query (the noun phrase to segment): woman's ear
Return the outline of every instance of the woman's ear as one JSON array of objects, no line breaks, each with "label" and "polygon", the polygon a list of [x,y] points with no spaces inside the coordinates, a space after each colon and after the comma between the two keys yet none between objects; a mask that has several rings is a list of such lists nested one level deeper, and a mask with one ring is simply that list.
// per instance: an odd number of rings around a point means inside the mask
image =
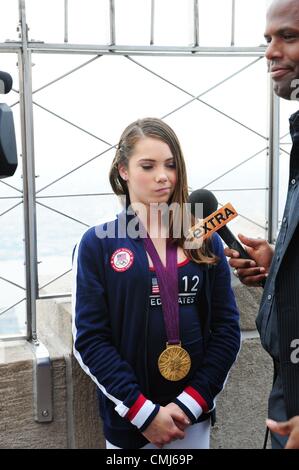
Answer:
[{"label": "woman's ear", "polygon": [[121,177],[124,181],[127,181],[128,179],[128,172],[126,168],[127,167],[125,167],[121,165],[119,165],[118,168],[119,173]]}]

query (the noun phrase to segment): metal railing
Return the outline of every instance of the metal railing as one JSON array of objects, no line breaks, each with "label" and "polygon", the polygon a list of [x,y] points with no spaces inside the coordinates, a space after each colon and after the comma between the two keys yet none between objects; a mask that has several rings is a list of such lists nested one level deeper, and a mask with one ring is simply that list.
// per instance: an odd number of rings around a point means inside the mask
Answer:
[{"label": "metal railing", "polygon": [[[34,97],[37,93],[94,62],[104,55],[121,55],[137,67],[154,76],[162,82],[186,95],[187,99],[184,103],[160,117],[164,119],[180,111],[194,102],[198,102],[239,126],[262,139],[264,143],[256,153],[247,156],[239,163],[206,183],[205,187],[209,186],[246,163],[264,153],[269,152],[269,168],[268,187],[260,188],[252,188],[252,191],[269,189],[269,199],[267,216],[269,241],[274,242],[278,227],[278,159],[280,151],[287,152],[279,146],[279,103],[269,85],[269,97],[272,104],[269,116],[269,137],[207,102],[202,98],[208,93],[255,65],[264,55],[265,47],[235,47],[235,0],[231,0],[232,14],[231,47],[201,47],[199,25],[200,10],[198,1],[194,0],[193,44],[189,46],[155,46],[155,0],[151,0],[151,13],[149,44],[144,46],[131,46],[117,45],[117,41],[114,0],[109,0],[110,41],[108,45],[69,44],[69,37],[69,1],[64,0],[64,43],[54,44],[32,41],[28,37],[28,28],[26,18],[26,0],[19,0],[19,22],[20,40],[0,44],[0,52],[14,53],[18,55],[19,76],[19,100],[12,105],[20,104],[21,120],[23,175],[23,192],[6,182],[1,180],[21,194],[10,198],[18,201],[2,213],[0,217],[22,204],[24,209],[26,289],[8,278],[1,279],[25,291],[26,297],[2,311],[2,315],[21,302],[26,301],[27,323],[26,339],[37,341],[36,322],[36,300],[70,296],[69,292],[46,295],[41,295],[41,291],[71,271],[67,270],[39,287],[37,261],[36,206],[46,208],[88,228],[86,222],[56,209],[42,202],[42,198],[69,197],[103,195],[109,193],[75,194],[44,196],[43,191],[69,175],[78,171],[90,163],[102,157],[115,147],[115,143],[111,142],[102,136],[98,136],[45,106],[41,105]],[[35,186],[35,167],[33,121],[33,106],[42,109],[56,118],[97,139],[106,145],[106,149],[81,164],[74,167],[37,190]],[[228,57],[243,57],[254,58],[241,68],[207,89],[196,95],[138,61],[136,56],[153,56]],[[95,56],[35,90],[32,89],[32,65],[31,56],[33,52],[41,54],[53,53],[60,54],[87,54]],[[242,214],[244,218],[259,227],[265,229],[261,224]],[[243,189],[229,188],[230,191]]]}]

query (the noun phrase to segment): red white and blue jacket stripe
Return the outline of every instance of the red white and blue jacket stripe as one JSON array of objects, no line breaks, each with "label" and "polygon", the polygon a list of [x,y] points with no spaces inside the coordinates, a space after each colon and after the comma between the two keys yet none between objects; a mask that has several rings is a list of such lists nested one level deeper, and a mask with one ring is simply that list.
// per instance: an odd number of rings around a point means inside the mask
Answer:
[{"label": "red white and blue jacket stripe", "polygon": [[[74,354],[83,369],[97,385],[100,405],[100,413],[103,420],[105,437],[116,446],[126,448],[140,448],[147,443],[142,433],[158,413],[160,404],[151,402],[147,380],[147,357],[150,346],[147,342],[147,320],[151,280],[147,256],[140,238],[112,236],[118,233],[119,217],[114,221],[89,229],[83,236],[75,249],[73,263],[73,322]],[[215,407],[215,398],[224,387],[229,371],[237,356],[240,346],[239,316],[230,282],[230,272],[223,250],[222,242],[217,234],[212,237],[212,251],[219,259],[217,265],[208,269],[206,265],[198,265],[198,269],[206,273],[204,293],[200,309],[205,319],[204,327],[205,353],[201,366],[183,387],[181,391],[172,401],[179,405],[193,423],[206,419],[208,415]],[[120,249],[124,249],[133,255],[133,261],[129,268],[122,271],[115,270],[111,264],[111,256]],[[109,233],[108,237],[103,238],[103,232]]]}]

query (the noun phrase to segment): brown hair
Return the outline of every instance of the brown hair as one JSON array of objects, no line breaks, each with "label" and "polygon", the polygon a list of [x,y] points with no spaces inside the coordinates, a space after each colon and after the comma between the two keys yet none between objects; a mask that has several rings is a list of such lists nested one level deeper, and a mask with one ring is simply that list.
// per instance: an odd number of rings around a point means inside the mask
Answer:
[{"label": "brown hair", "polygon": [[[145,118],[132,122],[123,132],[118,143],[116,153],[111,166],[109,176],[110,183],[115,194],[118,195],[124,195],[129,199],[129,194],[127,184],[121,177],[119,171],[119,165],[128,168],[130,158],[133,153],[135,145],[142,138],[149,137],[158,139],[166,143],[169,147],[173,156],[177,174],[177,183],[168,205],[175,202],[179,205],[181,212],[181,220],[183,220],[183,211],[186,210],[186,204],[188,200],[188,194],[187,177],[185,163],[179,140],[173,130],[163,121],[157,118]],[[190,259],[198,263],[215,264],[218,260],[210,251],[207,243],[203,242],[202,247],[197,249],[184,249],[184,243],[186,239],[183,232],[183,227],[181,227],[181,234],[179,238],[176,238],[176,243],[183,248],[185,255]],[[170,238],[173,239],[173,215],[171,212],[170,217]],[[192,221],[194,226],[194,219],[192,215]]]}]

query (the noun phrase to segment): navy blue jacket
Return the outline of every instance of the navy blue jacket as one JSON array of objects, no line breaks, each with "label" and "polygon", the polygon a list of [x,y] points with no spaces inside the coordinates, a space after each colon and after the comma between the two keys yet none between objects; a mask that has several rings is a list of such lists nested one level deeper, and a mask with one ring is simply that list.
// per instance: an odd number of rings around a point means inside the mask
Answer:
[{"label": "navy blue jacket", "polygon": [[[73,303],[73,321],[74,353],[81,366],[97,385],[99,394],[100,413],[104,424],[104,432],[106,439],[116,446],[124,448],[139,448],[148,443],[142,433],[158,413],[160,404],[151,402],[147,373],[147,359],[148,353],[147,328],[151,279],[148,260],[142,241],[139,237],[135,239],[126,236],[112,236],[118,233],[120,216],[117,220],[89,229],[83,236],[75,251],[73,266],[74,276]],[[240,346],[239,316],[230,282],[230,272],[223,250],[222,243],[218,235],[214,235],[212,241],[213,252],[219,259],[218,265],[209,268],[205,265],[198,265],[198,271],[204,275],[204,281],[200,303],[200,313],[204,320],[202,327],[205,347],[205,353],[201,366],[185,384],[182,380],[182,391],[171,400],[180,406],[193,423],[207,419],[215,406],[215,398],[223,388],[229,371],[237,356]],[[109,235],[103,238],[105,231]]]}]

